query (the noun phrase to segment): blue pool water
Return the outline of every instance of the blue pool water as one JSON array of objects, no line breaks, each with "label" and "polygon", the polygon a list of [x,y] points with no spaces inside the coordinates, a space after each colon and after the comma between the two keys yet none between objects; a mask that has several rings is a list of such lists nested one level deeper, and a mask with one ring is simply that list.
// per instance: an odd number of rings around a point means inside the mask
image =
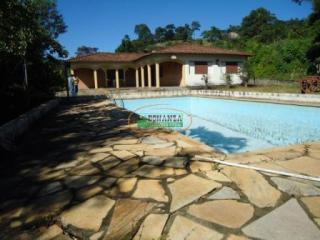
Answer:
[{"label": "blue pool water", "polygon": [[154,113],[165,113],[180,112],[183,116],[183,126],[188,129],[181,130],[183,134],[187,135],[213,147],[228,153],[242,152],[276,146],[308,142],[320,140],[320,108],[290,105],[266,103],[208,98],[194,97],[175,97],[171,98],[130,99],[117,101],[118,105],[127,109],[143,115]]}]

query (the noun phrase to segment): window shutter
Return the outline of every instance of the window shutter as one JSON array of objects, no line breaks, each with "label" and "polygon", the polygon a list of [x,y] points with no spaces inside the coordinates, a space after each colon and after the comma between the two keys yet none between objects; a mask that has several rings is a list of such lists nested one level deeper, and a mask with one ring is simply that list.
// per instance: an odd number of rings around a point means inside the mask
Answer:
[{"label": "window shutter", "polygon": [[208,62],[195,62],[195,74],[207,74],[208,72]]},{"label": "window shutter", "polygon": [[238,63],[236,62],[226,62],[226,73],[231,74],[238,73]]}]

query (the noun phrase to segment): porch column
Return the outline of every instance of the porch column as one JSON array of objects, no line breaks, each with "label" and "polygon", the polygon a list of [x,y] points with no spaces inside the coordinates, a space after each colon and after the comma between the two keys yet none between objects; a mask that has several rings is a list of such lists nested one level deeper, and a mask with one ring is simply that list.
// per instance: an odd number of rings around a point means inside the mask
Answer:
[{"label": "porch column", "polygon": [[120,87],[119,80],[119,70],[117,69],[115,70],[116,80],[116,88],[119,88]]},{"label": "porch column", "polygon": [[73,75],[74,75],[74,70],[70,68],[70,74]]},{"label": "porch column", "polygon": [[160,86],[160,67],[159,63],[157,63],[155,64],[156,74],[156,87],[159,88]]},{"label": "porch column", "polygon": [[186,85],[186,78],[185,80],[186,76],[186,66],[184,63],[182,66],[182,76],[180,84],[180,87],[185,87]]},{"label": "porch column", "polygon": [[144,88],[144,79],[145,81],[144,76],[144,67],[142,67],[144,66],[140,67],[141,71],[141,87]]},{"label": "porch column", "polygon": [[94,80],[94,88],[97,89],[98,87],[98,83],[97,70],[95,69],[93,70]]},{"label": "porch column", "polygon": [[151,88],[151,67],[148,63],[147,67],[148,81],[148,87]]},{"label": "porch column", "polygon": [[135,70],[135,75],[136,73],[135,77],[136,83],[136,88],[139,88],[139,69],[137,68]]}]

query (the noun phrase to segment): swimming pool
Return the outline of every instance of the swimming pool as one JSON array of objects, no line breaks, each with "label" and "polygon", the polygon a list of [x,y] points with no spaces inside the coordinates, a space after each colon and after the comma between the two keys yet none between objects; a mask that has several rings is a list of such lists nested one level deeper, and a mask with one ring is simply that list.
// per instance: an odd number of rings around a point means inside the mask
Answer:
[{"label": "swimming pool", "polygon": [[248,151],[276,146],[308,142],[320,140],[320,108],[291,105],[244,101],[209,98],[195,97],[172,97],[168,98],[128,99],[116,101],[118,105],[141,115],[149,113],[157,113],[180,112],[183,116],[184,126],[189,128],[180,131],[184,134],[199,140],[204,143],[227,153],[243,152]]}]

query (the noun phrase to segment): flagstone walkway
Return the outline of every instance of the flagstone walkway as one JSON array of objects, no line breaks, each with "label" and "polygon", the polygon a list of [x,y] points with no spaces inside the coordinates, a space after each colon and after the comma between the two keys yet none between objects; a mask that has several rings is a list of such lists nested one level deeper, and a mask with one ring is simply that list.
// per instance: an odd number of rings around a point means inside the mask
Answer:
[{"label": "flagstone walkway", "polygon": [[48,240],[93,239],[119,240],[123,239],[146,240],[156,239],[185,240],[226,239],[230,240],[253,239],[320,239],[320,183],[261,173],[257,171],[224,166],[197,160],[194,155],[211,156],[218,159],[315,176],[320,176],[320,143],[292,146],[227,156],[178,133],[164,130],[142,130],[127,124],[128,112],[106,101],[96,100],[84,102],[63,104],[22,138],[16,155],[0,167],[1,174],[0,239],[37,239]]}]

